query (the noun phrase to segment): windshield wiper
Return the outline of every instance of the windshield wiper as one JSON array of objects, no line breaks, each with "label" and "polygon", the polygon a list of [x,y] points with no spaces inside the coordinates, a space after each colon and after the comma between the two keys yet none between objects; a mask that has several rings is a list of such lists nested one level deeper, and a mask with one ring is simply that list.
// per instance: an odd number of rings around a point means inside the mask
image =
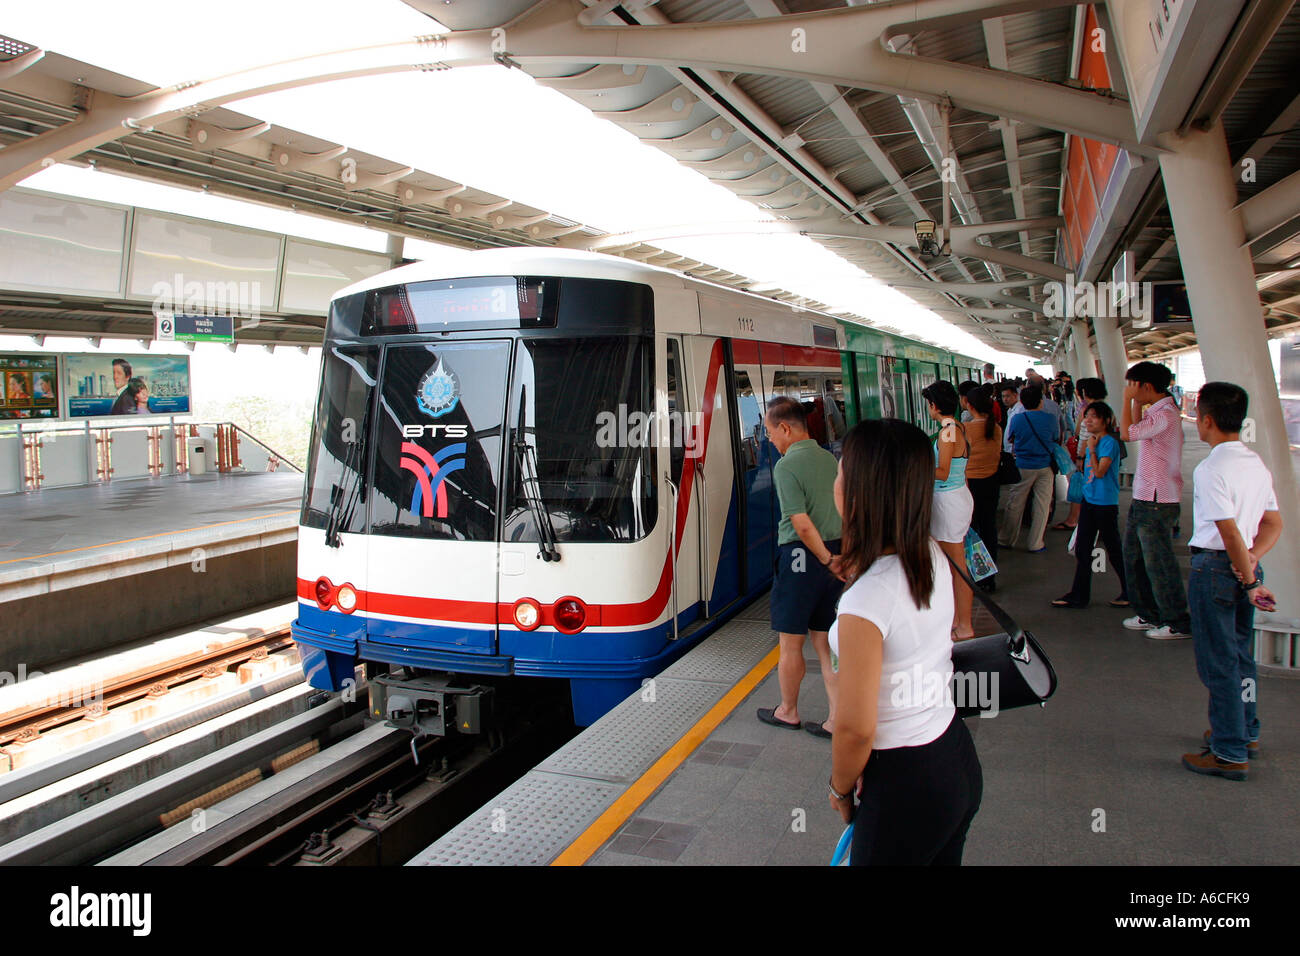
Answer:
[{"label": "windshield wiper", "polygon": [[370,408],[368,404],[361,426],[357,440],[350,442],[343,468],[345,472],[350,472],[351,478],[345,486],[333,485],[330,498],[330,510],[325,531],[325,545],[336,550],[341,546],[341,528],[350,527],[357,501],[365,501],[365,463],[364,444],[368,431]]},{"label": "windshield wiper", "polygon": [[528,444],[524,421],[526,402],[526,388],[520,393],[520,407],[513,445],[519,467],[521,491],[532,513],[538,529],[539,554],[547,562],[560,560],[560,554],[556,546],[556,535],[549,511],[546,507],[541,494],[535,446]]}]

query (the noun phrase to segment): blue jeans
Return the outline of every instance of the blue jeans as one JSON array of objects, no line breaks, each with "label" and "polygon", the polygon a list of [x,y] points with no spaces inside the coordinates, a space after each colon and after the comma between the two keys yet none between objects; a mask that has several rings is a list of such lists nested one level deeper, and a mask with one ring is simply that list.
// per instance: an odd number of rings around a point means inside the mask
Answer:
[{"label": "blue jeans", "polygon": [[[1209,714],[1212,753],[1224,760],[1240,764],[1248,761],[1247,742],[1259,739],[1259,724],[1256,701],[1258,684],[1253,649],[1253,622],[1255,609],[1234,575],[1227,553],[1223,551],[1203,551],[1192,555],[1189,586],[1193,644],[1198,676],[1209,691]],[[1262,567],[1256,574],[1262,580]]]},{"label": "blue jeans", "polygon": [[1123,551],[1128,595],[1135,613],[1154,627],[1165,625],[1180,633],[1190,633],[1191,623],[1189,617],[1187,598],[1179,566],[1173,550],[1173,532],[1178,523],[1180,508],[1179,503],[1158,503],[1133,500],[1127,518]]}]

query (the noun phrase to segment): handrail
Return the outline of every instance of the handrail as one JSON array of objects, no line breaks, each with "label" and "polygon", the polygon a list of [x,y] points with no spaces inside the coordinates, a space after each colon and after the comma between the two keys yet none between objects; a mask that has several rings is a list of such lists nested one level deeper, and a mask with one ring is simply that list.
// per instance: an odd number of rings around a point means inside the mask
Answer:
[{"label": "handrail", "polygon": [[[286,463],[294,470],[301,473],[305,470],[291,459],[277,451],[260,439],[250,433],[234,422],[220,423],[228,425],[260,446],[279,460]],[[208,424],[215,425],[219,423],[188,423],[189,424],[204,425]]]},{"label": "handrail", "polygon": [[[301,473],[304,469],[287,456],[282,454],[254,435],[232,421],[207,421],[189,420],[153,415],[145,422],[135,421],[125,422],[111,421],[106,418],[95,418],[94,430],[147,429],[174,426],[178,428],[228,426],[257,444],[276,459],[289,465],[292,469]],[[91,418],[76,422],[48,422],[37,419],[11,420],[0,422],[0,436],[32,435],[65,432],[83,435]]]}]

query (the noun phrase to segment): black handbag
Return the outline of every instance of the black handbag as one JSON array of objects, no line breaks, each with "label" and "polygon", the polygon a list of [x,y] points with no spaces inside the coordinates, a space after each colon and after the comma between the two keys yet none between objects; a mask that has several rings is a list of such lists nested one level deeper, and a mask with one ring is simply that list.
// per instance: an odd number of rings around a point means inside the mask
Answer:
[{"label": "black handbag", "polygon": [[1032,634],[1023,629],[973,582],[965,570],[949,557],[949,562],[1003,629],[1003,633],[954,642],[952,658],[954,672],[952,690],[958,717],[971,717],[986,711],[995,713],[1035,704],[1042,705],[1055,693],[1058,681],[1050,661]]},{"label": "black handbag", "polygon": [[999,465],[996,474],[1000,485],[1015,484],[1021,480],[1021,475],[1017,465],[1014,454],[1003,450],[1000,454]]}]

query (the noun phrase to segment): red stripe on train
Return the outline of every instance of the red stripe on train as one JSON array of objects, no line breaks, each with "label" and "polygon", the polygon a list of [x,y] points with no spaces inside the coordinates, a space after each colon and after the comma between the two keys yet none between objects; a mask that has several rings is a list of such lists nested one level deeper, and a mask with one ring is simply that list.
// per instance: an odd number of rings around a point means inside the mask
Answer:
[{"label": "red stripe on train", "polygon": [[[479,625],[513,624],[513,603],[482,602],[419,597],[358,590],[358,610],[399,617],[430,619]],[[666,555],[660,578],[655,591],[644,601],[624,604],[587,604],[587,626],[610,626],[633,627],[650,624],[660,616],[667,605],[671,591],[672,555]],[[700,449],[700,463],[705,461],[723,356],[722,340],[716,340],[711,351],[702,406],[701,435],[692,435],[699,442],[692,447]],[[683,468],[675,521],[675,547],[679,552],[690,504],[696,469],[692,466]],[[315,602],[315,583],[298,577],[297,590],[299,598]],[[553,625],[552,607],[543,604],[541,626]]]}]

